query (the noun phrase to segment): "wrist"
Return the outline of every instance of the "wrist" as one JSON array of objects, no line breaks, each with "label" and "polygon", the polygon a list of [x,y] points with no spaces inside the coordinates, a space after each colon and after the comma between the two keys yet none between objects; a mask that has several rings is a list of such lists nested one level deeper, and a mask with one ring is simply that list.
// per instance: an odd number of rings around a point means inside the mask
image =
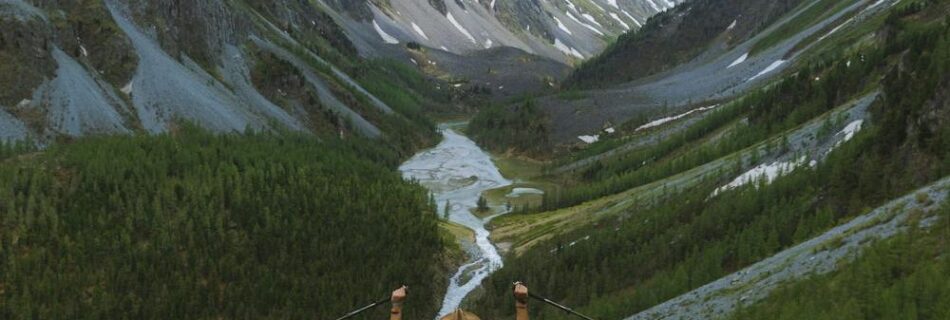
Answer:
[{"label": "wrist", "polygon": [[401,313],[402,308],[401,304],[393,304],[392,308],[391,309],[391,314],[397,314]]},{"label": "wrist", "polygon": [[527,308],[527,302],[517,301],[516,302],[516,308]]}]

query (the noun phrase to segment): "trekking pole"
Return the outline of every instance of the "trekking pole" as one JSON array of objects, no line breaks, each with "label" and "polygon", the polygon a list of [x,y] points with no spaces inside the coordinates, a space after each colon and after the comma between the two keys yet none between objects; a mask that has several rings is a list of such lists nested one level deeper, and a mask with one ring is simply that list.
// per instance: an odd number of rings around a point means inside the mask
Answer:
[{"label": "trekking pole", "polygon": [[[393,298],[391,297],[382,299],[366,306],[353,311],[337,319],[338,320],[342,320],[349,319],[366,311],[385,303],[391,300]],[[408,286],[404,285],[399,289],[408,290]]]},{"label": "trekking pole", "polygon": [[[587,320],[595,320],[590,317],[573,310],[573,309],[557,303],[550,299],[540,296],[529,291],[528,293],[529,297],[530,297],[553,306],[566,312]],[[519,282],[516,282],[515,285],[519,284]]]},{"label": "trekking pole", "polygon": [[390,299],[391,298],[387,298],[383,299],[366,306],[353,311],[337,319],[338,320],[343,320],[348,319],[360,314],[377,306],[385,303],[389,301]]}]

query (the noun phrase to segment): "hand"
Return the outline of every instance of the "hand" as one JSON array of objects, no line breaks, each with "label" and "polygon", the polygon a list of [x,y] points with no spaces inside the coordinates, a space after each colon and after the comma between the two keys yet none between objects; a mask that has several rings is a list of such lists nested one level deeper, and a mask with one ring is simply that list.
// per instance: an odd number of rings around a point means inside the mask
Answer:
[{"label": "hand", "polygon": [[527,304],[528,299],[529,295],[528,292],[528,288],[524,284],[520,282],[516,282],[514,285],[514,295],[517,302],[521,304]]},{"label": "hand", "polygon": [[403,286],[393,291],[391,297],[391,302],[394,306],[399,305],[401,305],[405,298],[406,300],[408,287],[407,286]]}]

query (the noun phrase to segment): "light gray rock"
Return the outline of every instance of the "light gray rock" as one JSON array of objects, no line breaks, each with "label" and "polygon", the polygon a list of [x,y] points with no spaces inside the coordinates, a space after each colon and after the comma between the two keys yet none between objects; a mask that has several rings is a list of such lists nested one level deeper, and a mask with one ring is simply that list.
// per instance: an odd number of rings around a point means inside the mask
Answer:
[{"label": "light gray rock", "polygon": [[255,115],[231,93],[218,80],[202,71],[187,67],[163,51],[154,40],[143,32],[121,12],[117,5],[110,3],[109,8],[115,21],[131,41],[139,57],[139,66],[133,79],[132,101],[142,125],[148,132],[155,133],[165,131],[175,121],[181,119],[193,121],[202,126],[219,132],[242,131],[248,128],[259,129],[266,128],[266,120]]},{"label": "light gray rock", "polygon": [[[594,0],[576,3],[572,0],[538,1],[480,0],[444,1],[446,12],[441,12],[427,1],[409,0],[389,0],[387,7],[380,7],[370,1],[365,2],[372,17],[361,21],[339,11],[345,9],[322,2],[324,6],[337,10],[335,16],[347,30],[362,54],[369,56],[386,55],[392,51],[385,48],[408,42],[416,42],[428,47],[462,55],[501,46],[510,47],[565,63],[575,59],[588,59],[599,53],[607,44],[607,39],[638,28],[652,15],[673,7],[683,0]],[[580,56],[570,53],[573,48]]]},{"label": "light gray rock", "polygon": [[40,88],[35,95],[34,102],[46,106],[49,125],[48,129],[58,133],[74,136],[108,133],[130,133],[123,116],[116,110],[127,110],[125,104],[110,88],[106,89],[89,74],[86,69],[75,60],[60,49],[53,47],[52,55],[58,65],[55,79]]},{"label": "light gray rock", "polygon": [[22,0],[0,0],[0,15],[11,15],[23,21],[35,18],[39,18],[45,21],[48,21],[46,14],[41,10]]},{"label": "light gray rock", "polygon": [[29,136],[29,132],[25,125],[19,120],[0,108],[0,141],[8,142],[25,140]]}]

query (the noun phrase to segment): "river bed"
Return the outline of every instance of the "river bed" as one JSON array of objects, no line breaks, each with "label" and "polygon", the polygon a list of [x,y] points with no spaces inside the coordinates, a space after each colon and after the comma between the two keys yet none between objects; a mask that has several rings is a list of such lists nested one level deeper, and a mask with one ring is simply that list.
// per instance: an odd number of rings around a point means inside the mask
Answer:
[{"label": "river bed", "polygon": [[405,179],[414,179],[427,188],[434,195],[441,215],[446,210],[445,205],[449,204],[449,220],[473,230],[475,235],[475,250],[470,250],[471,260],[461,266],[451,278],[442,306],[436,319],[454,311],[461,303],[489,274],[502,267],[503,261],[495,246],[489,240],[489,231],[484,227],[492,217],[480,218],[472,214],[472,209],[477,207],[477,201],[483,191],[511,185],[513,182],[503,177],[488,153],[479,148],[473,141],[452,129],[452,125],[444,124],[439,127],[445,139],[434,148],[420,152],[399,167]]}]

